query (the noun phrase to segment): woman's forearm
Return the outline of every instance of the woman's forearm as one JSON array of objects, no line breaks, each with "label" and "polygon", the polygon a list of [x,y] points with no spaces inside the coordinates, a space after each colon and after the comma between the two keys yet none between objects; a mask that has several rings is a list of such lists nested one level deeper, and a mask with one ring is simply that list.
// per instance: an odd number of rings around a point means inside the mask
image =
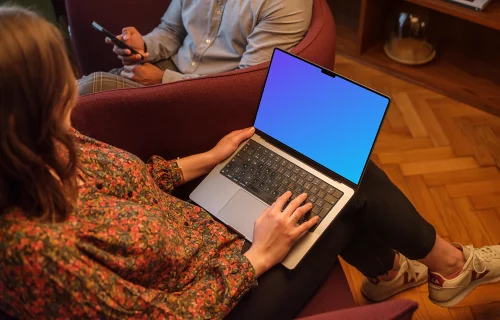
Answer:
[{"label": "woman's forearm", "polygon": [[207,174],[219,163],[211,153],[207,152],[179,159],[177,162],[178,166],[181,168],[182,172],[185,182],[188,182],[202,176]]}]

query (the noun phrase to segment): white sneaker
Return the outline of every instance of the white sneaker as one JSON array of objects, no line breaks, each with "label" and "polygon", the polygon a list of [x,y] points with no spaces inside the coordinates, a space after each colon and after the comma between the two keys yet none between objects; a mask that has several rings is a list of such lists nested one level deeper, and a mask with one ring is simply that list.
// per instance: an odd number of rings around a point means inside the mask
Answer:
[{"label": "white sneaker", "polygon": [[400,254],[400,269],[396,277],[389,281],[384,281],[377,278],[373,279],[368,278],[364,278],[362,283],[361,290],[364,296],[370,300],[375,302],[379,302],[385,300],[390,297],[405,290],[418,286],[427,282],[428,276],[428,270],[426,266],[416,261],[410,260],[401,254]]},{"label": "white sneaker", "polygon": [[488,246],[477,249],[470,246],[463,246],[454,242],[453,245],[463,251],[466,261],[465,265],[459,275],[453,279],[448,279],[437,273],[429,272],[429,297],[431,301],[440,306],[445,307],[451,307],[462,301],[472,290],[481,285],[500,281],[500,245]]}]

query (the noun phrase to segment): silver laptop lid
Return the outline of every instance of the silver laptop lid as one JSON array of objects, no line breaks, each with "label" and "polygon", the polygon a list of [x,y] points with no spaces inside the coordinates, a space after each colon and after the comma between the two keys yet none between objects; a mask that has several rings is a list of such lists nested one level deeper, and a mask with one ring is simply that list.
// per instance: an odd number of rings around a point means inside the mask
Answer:
[{"label": "silver laptop lid", "polygon": [[356,189],[359,184],[390,102],[388,97],[334,73],[276,48],[273,55],[254,125],[259,135],[295,157],[327,175],[351,186]]}]

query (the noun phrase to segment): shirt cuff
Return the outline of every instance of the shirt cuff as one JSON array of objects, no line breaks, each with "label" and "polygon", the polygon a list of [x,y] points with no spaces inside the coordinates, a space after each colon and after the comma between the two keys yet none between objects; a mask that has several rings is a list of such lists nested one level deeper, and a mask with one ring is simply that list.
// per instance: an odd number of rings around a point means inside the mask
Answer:
[{"label": "shirt cuff", "polygon": [[147,51],[146,52],[150,55],[143,61],[148,62],[154,62],[157,60],[158,56],[158,52],[155,52],[156,48],[156,47],[154,44],[154,40],[149,38],[147,35],[142,37],[145,45],[145,49],[147,49]]},{"label": "shirt cuff", "polygon": [[162,82],[163,84],[170,83],[178,81],[184,80],[185,78],[184,74],[180,73],[170,70],[166,69],[168,70],[165,70],[163,75]]}]

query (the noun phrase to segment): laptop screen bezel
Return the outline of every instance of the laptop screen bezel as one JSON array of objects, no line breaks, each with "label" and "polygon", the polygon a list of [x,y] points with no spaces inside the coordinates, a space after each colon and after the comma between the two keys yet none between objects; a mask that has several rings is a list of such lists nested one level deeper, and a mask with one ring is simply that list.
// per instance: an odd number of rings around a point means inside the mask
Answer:
[{"label": "laptop screen bezel", "polygon": [[[281,49],[275,47],[269,66],[259,102],[259,105],[253,121],[254,127],[261,106],[266,86],[276,51],[284,53],[320,69],[322,73],[326,74],[332,77],[339,77],[345,80],[372,92],[387,99],[387,104],[373,143],[364,166],[363,171],[357,184],[336,173],[330,169],[310,158],[297,151],[267,134],[258,128],[255,128],[258,135],[266,141],[284,151],[300,161],[312,167],[323,174],[350,187],[356,191],[364,176],[365,172],[376,142],[380,133],[383,122],[387,114],[391,101],[390,97],[374,90],[334,72]],[[356,130],[351,133],[356,135]]]}]

